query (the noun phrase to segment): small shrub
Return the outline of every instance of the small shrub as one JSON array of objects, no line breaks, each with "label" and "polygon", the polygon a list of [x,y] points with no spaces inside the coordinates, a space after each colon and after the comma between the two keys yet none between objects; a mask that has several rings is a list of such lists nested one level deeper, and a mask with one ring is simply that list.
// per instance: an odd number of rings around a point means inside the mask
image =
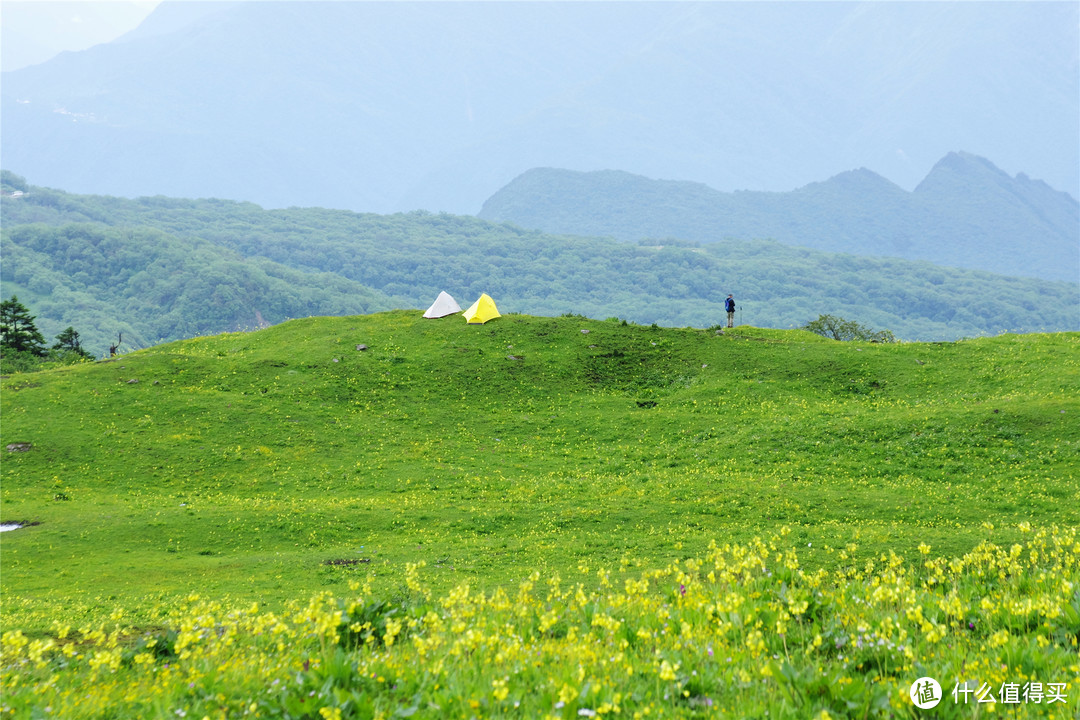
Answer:
[{"label": "small shrub", "polygon": [[887,330],[876,331],[859,323],[830,315],[820,315],[817,319],[807,323],[800,328],[828,338],[843,341],[857,340],[882,343],[895,343],[896,339],[891,331]]}]

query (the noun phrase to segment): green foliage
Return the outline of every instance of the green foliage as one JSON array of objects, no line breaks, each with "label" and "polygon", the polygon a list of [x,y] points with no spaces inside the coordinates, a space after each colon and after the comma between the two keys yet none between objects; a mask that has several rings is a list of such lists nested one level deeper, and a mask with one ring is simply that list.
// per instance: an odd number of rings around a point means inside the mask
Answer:
[{"label": "green foliage", "polygon": [[35,297],[40,317],[49,318],[57,333],[68,324],[77,324],[86,335],[83,344],[103,355],[118,333],[123,333],[126,347],[138,348],[173,339],[265,326],[293,317],[352,314],[390,308],[390,302],[382,295],[336,274],[292,269],[261,257],[244,259],[235,252],[200,239],[172,236],[151,228],[115,229],[98,223],[78,223],[56,227],[40,224],[5,227],[3,238],[5,264],[0,279],[22,288],[25,295]]},{"label": "green foliage", "polygon": [[[405,605],[400,602],[379,599],[362,604],[347,606],[341,603],[342,620],[347,629],[340,633],[339,642],[343,647],[350,648],[366,645],[384,645],[389,623],[398,621],[400,629],[400,623],[407,618]],[[398,634],[400,630],[391,634],[399,639],[404,637],[405,633]]]},{"label": "green foliage", "polygon": [[19,191],[26,192],[29,188],[27,182],[24,178],[13,173],[7,170],[0,170],[0,190],[7,195],[15,191]]},{"label": "green foliage", "polygon": [[626,715],[699,718],[711,708],[738,708],[739,717],[885,719],[918,717],[908,700],[913,679],[929,674],[942,681],[945,718],[980,717],[978,710],[948,705],[948,686],[994,687],[1012,681],[1018,697],[1025,677],[1047,677],[1046,700],[1009,701],[1011,717],[1069,718],[1069,677],[1061,669],[1075,667],[1077,631],[1075,583],[1080,580],[1080,549],[1075,528],[1038,528],[1022,523],[1020,541],[1007,548],[986,539],[963,556],[930,556],[931,546],[920,545],[918,558],[909,561],[892,552],[860,557],[858,544],[844,546],[836,570],[802,568],[804,553],[789,527],[765,539],[710,545],[706,553],[639,570],[627,556],[616,567],[580,565],[573,576],[535,570],[510,587],[478,592],[466,581],[445,593],[433,594],[419,576],[424,563],[407,565],[403,577],[414,597],[405,605],[369,600],[370,588],[354,582],[346,594],[323,592],[296,599],[282,612],[194,596],[160,605],[165,632],[127,627],[121,607],[111,606],[109,621],[76,629],[59,619],[50,636],[29,638],[20,628],[4,632],[0,672],[7,712],[19,718],[46,704],[57,717],[265,716],[299,718],[413,717],[518,717]]},{"label": "green foliage", "polygon": [[73,355],[80,358],[87,359],[94,359],[94,356],[82,347],[79,334],[72,326],[70,326],[56,336],[56,343],[52,346],[51,350],[59,351],[63,355]]},{"label": "green foliage", "polygon": [[44,364],[43,359],[40,355],[28,352],[4,351],[0,356],[0,372],[5,373],[20,373],[33,372],[44,368]]},{"label": "green foliage", "polygon": [[809,308],[890,328],[901,339],[951,339],[1009,332],[1055,331],[1080,327],[1075,284],[1002,277],[902,261],[827,254],[764,241],[722,241],[704,246],[638,246],[607,239],[547,235],[465,217],[420,212],[387,216],[314,209],[264,210],[250,203],[162,198],[127,199],[74,195],[38,187],[21,199],[3,198],[2,282],[33,302],[44,330],[53,335],[71,324],[81,329],[84,346],[102,355],[119,331],[134,348],[195,335],[257,327],[293,317],[363,313],[398,307],[424,308],[444,289],[464,304],[487,291],[503,311],[557,316],[568,312],[599,318],[616,316],[641,324],[709,327],[723,317],[723,297],[735,291],[742,309],[740,323],[789,329],[803,325]]},{"label": "green foliage", "polygon": [[0,301],[0,352],[5,354],[12,353],[42,357],[46,356],[45,339],[35,324],[35,316],[30,315],[29,310],[13,295],[9,300]]},{"label": "green foliage", "polygon": [[46,350],[44,338],[34,323],[36,317],[30,315],[28,309],[14,296],[9,300],[0,303],[0,348],[4,372],[31,372],[95,359],[93,355],[82,347],[79,334],[71,325],[55,337],[57,342]]},{"label": "green foliage", "polygon": [[887,330],[876,331],[858,323],[830,315],[819,315],[818,318],[805,324],[801,329],[806,330],[825,337],[840,341],[858,340],[879,343],[890,343],[896,341],[892,333]]}]

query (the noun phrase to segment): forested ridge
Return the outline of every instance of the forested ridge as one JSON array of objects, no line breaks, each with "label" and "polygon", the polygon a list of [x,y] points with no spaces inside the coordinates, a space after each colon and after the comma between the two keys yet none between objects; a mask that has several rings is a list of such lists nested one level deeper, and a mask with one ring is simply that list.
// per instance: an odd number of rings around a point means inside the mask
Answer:
[{"label": "forested ridge", "polygon": [[[81,332],[84,347],[100,355],[123,331],[125,350],[196,335],[247,329],[301,316],[357,314],[396,308],[424,308],[444,289],[465,305],[485,291],[493,296],[501,311],[543,315],[573,313],[598,318],[618,317],[634,323],[705,327],[721,323],[725,294],[734,292],[739,306],[738,322],[765,327],[795,328],[825,312],[893,331],[900,340],[942,340],[1005,332],[1076,330],[1080,325],[1076,284],[1017,278],[935,266],[928,263],[820,252],[759,240],[726,240],[706,245],[666,238],[630,243],[610,239],[547,234],[467,216],[421,212],[381,215],[312,208],[265,210],[251,203],[154,197],[132,199],[74,194],[31,186],[16,175],[4,173],[2,295],[15,295],[34,312],[47,339],[69,325]],[[26,194],[11,198],[14,188]]]}]

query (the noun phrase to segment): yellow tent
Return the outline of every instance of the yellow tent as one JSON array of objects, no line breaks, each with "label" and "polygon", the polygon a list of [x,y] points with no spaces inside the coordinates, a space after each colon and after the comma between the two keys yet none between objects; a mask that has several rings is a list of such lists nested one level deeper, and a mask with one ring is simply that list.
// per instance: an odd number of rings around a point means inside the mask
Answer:
[{"label": "yellow tent", "polygon": [[471,305],[464,313],[465,318],[469,324],[482,324],[492,319],[501,317],[492,298],[484,292],[478,300]]}]

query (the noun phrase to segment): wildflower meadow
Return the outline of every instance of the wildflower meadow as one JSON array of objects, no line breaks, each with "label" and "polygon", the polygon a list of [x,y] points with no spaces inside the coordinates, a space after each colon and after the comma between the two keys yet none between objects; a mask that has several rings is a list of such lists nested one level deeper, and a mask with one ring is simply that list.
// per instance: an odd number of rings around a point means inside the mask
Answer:
[{"label": "wildflower meadow", "polygon": [[507,316],[480,327],[395,314],[299,320],[264,330],[176,342],[105,361],[3,379],[1,521],[22,526],[0,536],[0,718],[392,718],[396,717],[1077,718],[1080,705],[1080,543],[1078,521],[1080,334],[1003,336],[950,343],[838,343],[797,331],[661,329],[573,317]]}]

